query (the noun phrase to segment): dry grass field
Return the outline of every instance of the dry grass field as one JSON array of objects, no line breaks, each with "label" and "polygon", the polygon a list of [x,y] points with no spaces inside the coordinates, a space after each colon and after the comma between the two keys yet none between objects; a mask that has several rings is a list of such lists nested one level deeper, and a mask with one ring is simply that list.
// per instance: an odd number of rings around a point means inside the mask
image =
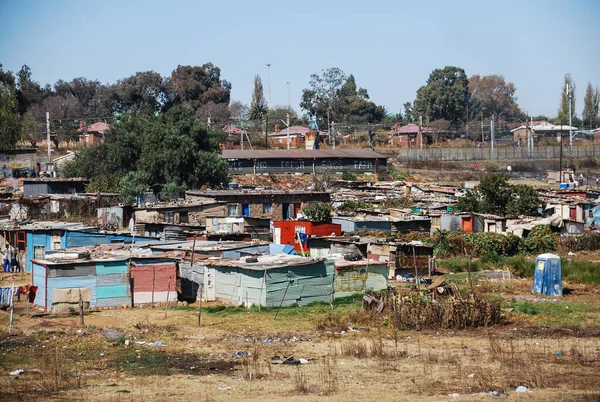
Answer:
[{"label": "dry grass field", "polygon": [[[8,312],[0,311],[0,400],[154,401],[192,399],[202,401],[255,400],[329,400],[334,401],[365,400],[487,400],[499,397],[506,400],[600,401],[600,302],[597,288],[570,284],[576,290],[559,301],[536,301],[528,291],[529,282],[525,279],[495,282],[475,278],[474,291],[488,298],[502,298],[506,321],[502,325],[459,331],[399,331],[392,328],[386,314],[376,315],[362,311],[360,296],[337,302],[333,312],[327,304],[281,309],[275,319],[276,309],[249,310],[210,303],[203,306],[202,327],[197,326],[197,306],[172,306],[165,317],[165,307],[104,310],[87,314],[82,327],[77,316],[57,317],[31,310],[26,314],[23,301],[16,304],[14,333],[8,336]],[[273,356],[301,358],[309,361],[301,365],[272,364]],[[16,378],[8,373],[21,367],[25,372]],[[529,392],[516,393],[518,386],[527,387]],[[454,279],[460,283],[465,275],[457,273]],[[249,352],[241,357],[234,357],[236,351]]]}]

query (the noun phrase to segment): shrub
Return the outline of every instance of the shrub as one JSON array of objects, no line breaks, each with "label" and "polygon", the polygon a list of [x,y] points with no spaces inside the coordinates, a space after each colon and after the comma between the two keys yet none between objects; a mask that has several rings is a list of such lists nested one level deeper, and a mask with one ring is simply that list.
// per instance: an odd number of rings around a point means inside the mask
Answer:
[{"label": "shrub", "polygon": [[301,210],[307,218],[312,221],[317,222],[329,222],[331,219],[331,206],[329,203],[311,202]]},{"label": "shrub", "polygon": [[512,273],[514,275],[518,277],[532,277],[534,272],[535,262],[522,256],[513,256],[515,257],[504,258],[503,265],[509,269]]},{"label": "shrub", "polygon": [[555,251],[558,236],[552,233],[549,226],[545,225],[540,225],[533,228],[527,237],[520,242],[519,251],[523,254],[533,255],[543,253]]},{"label": "shrub", "polygon": [[348,171],[344,171],[341,177],[342,180],[349,181],[354,181],[357,179],[357,175],[355,173]]}]

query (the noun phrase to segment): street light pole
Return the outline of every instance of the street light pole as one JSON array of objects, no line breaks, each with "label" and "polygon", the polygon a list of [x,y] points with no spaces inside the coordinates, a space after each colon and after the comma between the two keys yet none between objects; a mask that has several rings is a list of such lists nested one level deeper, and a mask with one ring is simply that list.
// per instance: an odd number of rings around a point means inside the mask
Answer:
[{"label": "street light pole", "polygon": [[569,83],[566,84],[566,85],[568,100],[569,126],[569,144],[572,151],[572,148],[573,136],[572,131],[572,113],[571,109],[572,105],[571,106],[572,100],[572,93],[570,90]]},{"label": "street light pole", "polygon": [[269,95],[268,103],[269,101],[269,106],[271,106],[271,97],[270,74],[270,69],[271,63],[266,63],[266,65],[268,68],[268,97]]},{"label": "street light pole", "polygon": [[289,81],[287,81],[288,89],[288,108],[291,113],[291,82]]}]

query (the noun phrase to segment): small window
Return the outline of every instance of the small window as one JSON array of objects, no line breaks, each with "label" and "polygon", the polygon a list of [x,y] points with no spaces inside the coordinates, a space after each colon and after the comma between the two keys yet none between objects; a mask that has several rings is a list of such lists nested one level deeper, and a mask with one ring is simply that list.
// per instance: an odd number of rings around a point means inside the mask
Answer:
[{"label": "small window", "polygon": [[17,234],[17,242],[16,240],[17,247],[20,251],[25,252],[26,250],[26,233],[23,231],[18,231]]},{"label": "small window", "polygon": [[272,203],[263,203],[263,215],[271,215],[272,213]]},{"label": "small window", "polygon": [[181,211],[180,214],[180,223],[189,223],[189,216],[188,211]]},{"label": "small window", "polygon": [[45,256],[45,246],[34,246],[34,259],[43,259]]},{"label": "small window", "polygon": [[164,222],[167,223],[172,224],[176,223],[174,221],[175,213],[173,212],[167,212],[165,213],[164,214]]},{"label": "small window", "polygon": [[236,204],[229,204],[228,207],[228,216],[238,216],[238,205]]}]

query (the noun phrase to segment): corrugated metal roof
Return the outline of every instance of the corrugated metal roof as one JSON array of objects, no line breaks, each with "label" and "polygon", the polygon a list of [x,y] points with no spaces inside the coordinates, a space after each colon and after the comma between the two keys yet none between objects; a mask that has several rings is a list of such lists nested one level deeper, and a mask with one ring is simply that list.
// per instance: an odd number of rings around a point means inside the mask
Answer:
[{"label": "corrugated metal roof", "polygon": [[310,159],[315,158],[350,158],[373,159],[386,159],[385,156],[368,149],[320,149],[318,150],[223,150],[222,157],[228,159],[299,159],[306,158]]}]

